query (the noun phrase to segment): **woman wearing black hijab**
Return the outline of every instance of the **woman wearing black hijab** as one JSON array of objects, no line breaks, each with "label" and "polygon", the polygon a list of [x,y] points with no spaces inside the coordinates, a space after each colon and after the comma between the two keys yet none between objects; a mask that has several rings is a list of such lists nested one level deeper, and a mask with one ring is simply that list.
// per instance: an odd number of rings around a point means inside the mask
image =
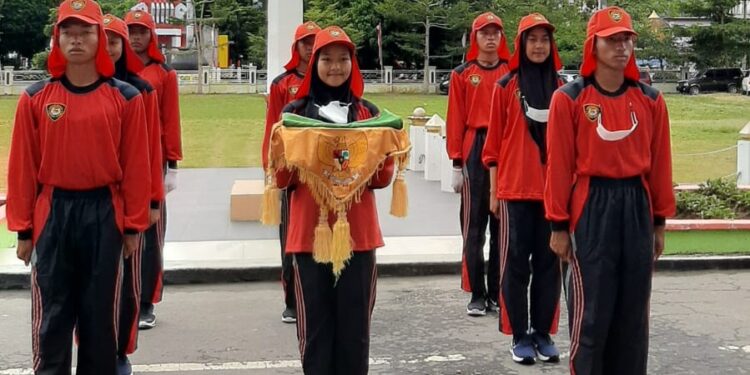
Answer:
[{"label": "woman wearing black hijab", "polygon": [[[364,374],[368,373],[370,320],[375,300],[377,273],[375,258],[375,249],[384,245],[377,214],[373,189],[386,187],[393,176],[394,164],[392,158],[388,158],[370,180],[367,187],[345,212],[350,228],[352,254],[340,274],[334,276],[331,263],[317,263],[313,251],[318,225],[333,226],[337,218],[335,213],[320,209],[307,185],[301,182],[296,173],[284,168],[275,173],[277,187],[292,189],[288,213],[289,227],[285,252],[294,255],[294,264],[298,314],[297,331],[304,374]],[[299,99],[287,105],[283,111],[330,123],[345,124],[368,119],[379,115],[379,110],[373,104],[363,99],[364,83],[357,63],[354,45],[341,28],[332,26],[317,33],[309,68],[297,95]]]},{"label": "woman wearing black hijab", "polygon": [[547,157],[546,150],[547,115],[553,92],[562,84],[557,73],[561,65],[553,37],[554,27],[540,14],[534,13],[521,19],[515,45],[516,49],[509,65],[511,72],[498,82],[493,93],[491,115],[487,139],[483,152],[483,163],[490,169],[492,197],[490,201],[490,209],[497,214],[500,199],[507,202],[509,222],[509,245],[501,256],[501,306],[500,331],[514,337],[510,351],[515,362],[532,365],[538,359],[551,362],[559,362],[559,352],[549,335],[557,332],[561,283],[559,260],[549,248],[550,227],[545,218],[543,198]]}]

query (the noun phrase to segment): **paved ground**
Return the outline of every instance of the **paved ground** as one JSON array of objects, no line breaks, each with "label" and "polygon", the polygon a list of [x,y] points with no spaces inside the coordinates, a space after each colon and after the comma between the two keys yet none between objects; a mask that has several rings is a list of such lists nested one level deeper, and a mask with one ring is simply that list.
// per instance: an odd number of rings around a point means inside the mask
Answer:
[{"label": "paved ground", "polygon": [[[294,327],[279,322],[281,290],[277,283],[248,283],[227,285],[168,287],[164,304],[158,306],[159,326],[142,334],[140,351],[132,358],[138,374],[226,375],[253,374],[300,374]],[[497,332],[497,315],[471,319],[463,314],[467,296],[458,290],[458,278],[454,276],[416,278],[380,278],[372,331],[371,374],[567,374],[567,366],[563,364],[522,367],[511,362],[507,353],[508,339]],[[706,374],[749,374],[750,368],[750,272],[702,273],[658,273],[655,278],[652,302],[651,343],[649,373],[663,375]],[[30,360],[29,291],[0,291],[0,375],[26,374]],[[568,350],[567,327],[564,321],[557,341],[563,351]]]},{"label": "paved ground", "polygon": [[[174,242],[201,241],[225,241],[274,239],[278,237],[278,228],[262,226],[259,222],[232,222],[229,215],[231,188],[234,181],[241,179],[263,179],[262,169],[256,168],[223,168],[221,169],[190,169],[180,170],[178,189],[168,195],[167,205],[169,214],[167,233],[167,241]],[[401,219],[388,215],[392,188],[388,188],[376,191],[381,226],[384,236],[454,236],[460,234],[458,215],[459,209],[459,195],[441,192],[439,181],[425,181],[422,172],[408,171],[406,175],[409,192],[409,217]]]}]

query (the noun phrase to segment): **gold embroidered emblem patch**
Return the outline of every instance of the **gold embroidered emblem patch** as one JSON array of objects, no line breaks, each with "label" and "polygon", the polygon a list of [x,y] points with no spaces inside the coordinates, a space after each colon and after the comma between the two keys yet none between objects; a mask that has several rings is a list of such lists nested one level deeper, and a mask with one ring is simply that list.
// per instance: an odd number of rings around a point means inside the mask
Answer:
[{"label": "gold embroidered emblem patch", "polygon": [[70,5],[73,10],[78,11],[79,11],[84,8],[86,4],[85,1],[86,0],[73,0]]},{"label": "gold embroidered emblem patch", "polygon": [[601,106],[596,104],[585,104],[583,107],[586,117],[591,121],[595,121],[598,119],[601,114]]},{"label": "gold embroidered emblem patch", "polygon": [[469,79],[470,83],[474,86],[478,86],[481,81],[481,76],[477,74],[474,74],[469,77]]},{"label": "gold embroidered emblem patch", "polygon": [[619,22],[621,21],[623,17],[622,13],[618,10],[611,10],[609,13],[610,18],[615,22]]},{"label": "gold embroidered emblem patch", "polygon": [[59,119],[64,115],[65,111],[65,107],[63,104],[53,103],[52,104],[48,104],[46,107],[46,113],[49,118],[53,121],[57,121]]}]

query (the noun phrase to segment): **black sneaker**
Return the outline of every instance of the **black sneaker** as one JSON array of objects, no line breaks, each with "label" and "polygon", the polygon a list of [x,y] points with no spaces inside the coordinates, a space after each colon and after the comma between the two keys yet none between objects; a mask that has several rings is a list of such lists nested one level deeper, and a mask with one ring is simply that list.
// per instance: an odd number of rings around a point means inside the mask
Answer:
[{"label": "black sneaker", "polygon": [[290,308],[288,307],[283,311],[281,320],[285,323],[296,323],[297,319],[297,316],[296,309]]},{"label": "black sneaker", "polygon": [[559,362],[560,358],[559,351],[555,345],[549,334],[544,334],[536,332],[531,336],[538,355],[539,359],[545,362],[555,363]]},{"label": "black sneaker", "polygon": [[139,318],[139,329],[144,330],[150,329],[155,327],[156,323],[156,317],[154,313],[154,308],[153,304],[149,304],[141,307]]},{"label": "black sneaker", "polygon": [[467,306],[467,315],[477,317],[486,315],[486,301],[484,297],[479,297],[472,300]]},{"label": "black sneaker", "polygon": [[487,310],[491,312],[498,312],[499,310],[499,305],[497,301],[490,298],[487,303]]},{"label": "black sneaker", "polygon": [[526,365],[531,365],[535,363],[537,354],[535,348],[534,343],[530,335],[524,335],[519,339],[513,341],[510,351],[512,358],[514,362]]},{"label": "black sneaker", "polygon": [[132,367],[127,356],[119,356],[118,354],[117,361],[117,375],[132,375]]}]

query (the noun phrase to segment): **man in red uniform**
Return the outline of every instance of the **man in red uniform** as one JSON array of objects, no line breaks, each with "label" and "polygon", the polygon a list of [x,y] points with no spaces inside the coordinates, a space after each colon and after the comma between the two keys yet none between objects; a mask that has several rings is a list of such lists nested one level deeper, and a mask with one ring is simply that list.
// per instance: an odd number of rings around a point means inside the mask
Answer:
[{"label": "man in red uniform", "polygon": [[[265,130],[262,145],[262,159],[264,171],[267,166],[268,151],[270,132],[274,124],[279,121],[281,112],[285,105],[295,100],[297,92],[303,81],[312,52],[315,36],[321,29],[315,22],[309,21],[297,27],[294,41],[291,48],[291,59],[284,67],[286,71],[274,79],[269,90]],[[279,234],[282,263],[282,284],[284,292],[285,309],[282,313],[282,321],[286,323],[295,323],[297,317],[294,284],[293,256],[285,254],[286,235],[288,226],[289,207],[288,203],[291,190],[286,188],[281,200],[281,223],[279,227]]]},{"label": "man in red uniform", "polygon": [[588,23],[581,77],[558,90],[553,96],[549,118],[548,149],[549,160],[545,196],[546,217],[552,222],[551,248],[562,258],[570,262],[569,313],[571,338],[570,367],[572,374],[647,374],[649,306],[653,265],[664,249],[665,218],[675,214],[675,203],[672,181],[669,119],[664,99],[660,92],[640,82],[634,54],[635,34],[630,16],[621,8],[609,7],[596,12]]},{"label": "man in red uniform", "polygon": [[[129,28],[130,44],[145,66],[139,73],[140,77],[147,81],[156,91],[159,99],[159,111],[160,115],[163,165],[165,170],[164,187],[167,194],[175,189],[177,184],[177,162],[182,159],[178,85],[176,72],[165,63],[164,57],[159,50],[154,21],[150,14],[137,10],[127,13],[125,21]],[[161,219],[146,232],[142,268],[142,290],[139,328],[148,329],[155,326],[154,304],[162,301],[163,283],[163,250],[167,217],[165,201],[161,201]]]},{"label": "man in red uniform", "polygon": [[498,213],[499,201],[507,201],[509,244],[500,255],[501,292],[500,297],[501,312],[500,331],[513,336],[511,349],[512,359],[518,363],[533,364],[538,356],[542,361],[559,362],[559,352],[550,337],[557,329],[561,283],[560,262],[549,247],[550,228],[544,212],[543,196],[546,167],[546,139],[547,113],[553,92],[562,84],[557,72],[562,66],[553,37],[554,27],[542,14],[533,13],[521,18],[515,43],[515,52],[509,64],[510,73],[497,82],[493,95],[489,130],[483,153],[483,162],[490,170],[491,185],[490,210]]},{"label": "man in red uniform", "polygon": [[66,0],[59,7],[48,64],[52,78],[30,86],[19,99],[11,144],[7,214],[9,229],[18,233],[18,257],[32,266],[32,325],[33,367],[36,374],[71,374],[73,329],[77,326],[78,348],[77,374],[116,375],[117,309],[119,301],[121,259],[130,257],[137,247],[138,233],[148,228],[150,184],[146,121],[142,96],[133,86],[112,78],[114,67],[107,53],[107,42],[100,6],[92,0]]},{"label": "man in red uniform", "polygon": [[[124,21],[108,13],[103,20],[108,39],[108,52],[115,66],[115,77],[132,85],[141,92],[146,110],[151,171],[151,194],[150,225],[156,224],[160,217],[160,203],[164,197],[160,124],[158,106],[158,98],[155,91],[148,82],[138,77],[137,73],[143,69],[143,64],[129,45],[128,38],[128,28]],[[120,308],[118,339],[118,375],[128,375],[133,373],[127,356],[135,352],[137,347],[141,284],[141,269],[143,242],[141,237],[137,251],[125,263]]]},{"label": "man in red uniform", "polygon": [[[447,116],[447,150],[449,158],[453,161],[453,187],[456,193],[461,192],[461,227],[463,235],[462,290],[473,293],[466,312],[472,316],[484,316],[488,307],[492,309],[497,308],[499,281],[499,246],[507,246],[506,230],[499,228],[507,225],[504,217],[498,219],[489,212],[490,180],[488,172],[482,164],[481,157],[490,116],[490,101],[495,83],[508,72],[507,63],[510,57],[501,19],[490,12],[479,15],[473,22],[470,45],[466,58],[467,62],[456,68],[451,75]],[[490,227],[490,256],[486,284],[485,280],[483,248],[488,220]]]}]

